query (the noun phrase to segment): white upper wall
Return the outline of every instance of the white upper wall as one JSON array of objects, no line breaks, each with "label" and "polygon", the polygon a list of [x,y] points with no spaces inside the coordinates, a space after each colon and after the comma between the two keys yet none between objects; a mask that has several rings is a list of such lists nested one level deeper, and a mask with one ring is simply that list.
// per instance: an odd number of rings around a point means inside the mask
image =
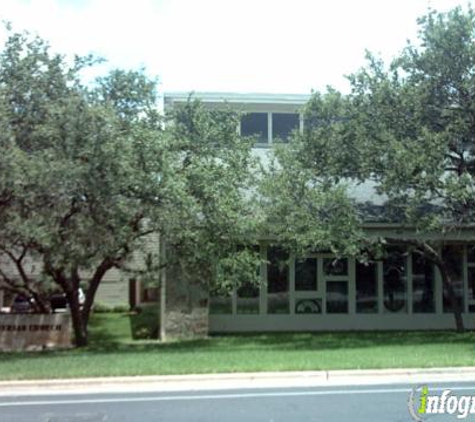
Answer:
[{"label": "white upper wall", "polygon": [[[296,113],[300,114],[302,109],[311,96],[304,94],[285,94],[251,93],[209,92],[172,92],[164,94],[164,109],[173,107],[173,105],[187,102],[190,97],[198,99],[207,106],[219,108],[227,107],[244,112],[256,112],[269,114],[269,127],[272,131],[271,113]],[[378,194],[375,189],[375,184],[368,180],[367,182],[355,184],[348,184],[348,193],[359,202],[364,203],[368,202],[374,205],[383,205],[387,198]],[[267,147],[272,146],[272,135],[267,143],[258,143],[253,150],[253,154],[259,158],[264,167],[267,167],[271,159],[272,149]],[[302,128],[303,122],[301,117],[300,127]]]}]

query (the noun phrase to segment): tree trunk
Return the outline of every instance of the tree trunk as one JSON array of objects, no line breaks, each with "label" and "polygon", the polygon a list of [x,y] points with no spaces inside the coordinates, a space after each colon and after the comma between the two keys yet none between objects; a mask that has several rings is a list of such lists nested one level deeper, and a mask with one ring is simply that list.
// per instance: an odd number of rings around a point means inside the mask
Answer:
[{"label": "tree trunk", "polygon": [[443,285],[446,289],[451,306],[453,311],[456,327],[457,332],[461,333],[465,332],[465,329],[463,321],[462,311],[457,301],[451,278],[447,271],[444,263],[441,261],[436,263],[440,271],[442,279]]},{"label": "tree trunk", "polygon": [[34,308],[40,313],[44,314],[48,313],[48,308],[41,296],[37,293],[36,292],[32,292],[32,296],[34,300]]},{"label": "tree trunk", "polygon": [[96,269],[92,277],[89,281],[87,288],[86,294],[85,301],[82,311],[83,323],[87,327],[89,320],[90,315],[96,294],[99,286],[103,278],[107,271],[113,267],[112,261],[108,259],[104,259],[99,265]]},{"label": "tree trunk", "polygon": [[78,294],[77,289],[72,292],[67,293],[67,297],[70,309],[74,334],[75,338],[75,343],[76,347],[84,347],[88,345],[88,337],[87,324],[79,305]]}]

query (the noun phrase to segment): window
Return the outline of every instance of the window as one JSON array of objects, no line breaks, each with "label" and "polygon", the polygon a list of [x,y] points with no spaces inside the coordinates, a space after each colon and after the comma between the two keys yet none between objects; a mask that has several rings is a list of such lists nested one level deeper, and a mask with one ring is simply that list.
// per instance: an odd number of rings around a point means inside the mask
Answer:
[{"label": "window", "polygon": [[471,300],[475,299],[475,268],[471,266],[469,267],[468,268],[468,285],[469,291],[468,298]]},{"label": "window", "polygon": [[349,260],[345,259],[325,258],[323,262],[324,271],[325,275],[332,276],[348,276],[348,261]]},{"label": "window", "polygon": [[285,314],[289,313],[289,280],[288,253],[280,248],[274,247],[269,247],[267,257],[268,261],[267,268],[268,304],[268,314]]},{"label": "window", "polygon": [[467,245],[467,267],[468,289],[468,309],[471,314],[475,312],[475,254],[475,245]]},{"label": "window", "polygon": [[435,312],[434,278],[434,269],[432,264],[419,254],[413,254],[412,256],[413,304],[413,309],[414,313],[431,313]]},{"label": "window", "polygon": [[400,250],[396,249],[391,249],[383,263],[383,272],[384,282],[383,286],[384,294],[384,308],[386,312],[394,313],[401,312],[406,312],[407,308],[407,275],[406,258]]},{"label": "window", "polygon": [[278,142],[287,142],[291,134],[294,130],[299,130],[300,126],[300,115],[297,113],[251,112],[242,117],[240,128],[240,132],[242,136],[256,136],[258,144],[266,144]]},{"label": "window", "polygon": [[475,262],[475,246],[473,245],[468,245],[467,248],[467,259],[470,264],[474,264]]},{"label": "window", "polygon": [[222,292],[213,288],[210,292],[209,313],[212,314],[232,314],[232,297],[230,292]]},{"label": "window", "polygon": [[295,291],[317,291],[317,258],[308,258],[303,260],[297,260],[295,264]]},{"label": "window", "polygon": [[377,266],[374,262],[364,263],[356,262],[355,270],[356,286],[356,313],[378,313],[378,296],[377,273]]},{"label": "window", "polygon": [[[260,258],[255,269],[255,273],[256,279],[251,280],[245,279],[237,289],[236,294],[236,312],[239,314],[259,314],[260,278]],[[238,245],[236,250],[240,253],[251,254],[255,257],[260,257],[260,247],[257,245]]]},{"label": "window", "polygon": [[[452,283],[456,298],[456,305],[463,310],[463,294],[464,290],[463,285],[463,246],[459,245],[452,245],[444,247],[443,251],[443,259]],[[453,308],[451,304],[450,299],[444,286],[443,293],[443,308],[444,312],[453,312]]]},{"label": "window", "polygon": [[327,285],[326,296],[326,311],[328,314],[341,313],[348,313],[348,281],[328,281],[326,287]]},{"label": "window", "polygon": [[246,282],[240,286],[237,290],[237,314],[259,314],[259,287],[249,282]]},{"label": "window", "polygon": [[245,115],[244,115],[241,121],[241,136],[257,136],[257,143],[268,143],[268,113],[250,113]]},{"label": "window", "polygon": [[299,129],[299,115],[295,113],[272,113],[272,136],[273,142],[287,142],[292,132]]}]

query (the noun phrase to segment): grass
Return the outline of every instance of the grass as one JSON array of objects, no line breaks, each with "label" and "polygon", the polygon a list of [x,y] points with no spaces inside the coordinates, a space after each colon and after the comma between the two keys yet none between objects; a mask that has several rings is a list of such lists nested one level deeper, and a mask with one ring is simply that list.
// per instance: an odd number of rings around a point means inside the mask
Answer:
[{"label": "grass", "polygon": [[0,380],[64,378],[104,376],[235,372],[264,371],[350,369],[468,366],[475,366],[475,333],[470,332],[460,335],[453,332],[377,332],[273,334],[220,336],[203,339],[172,342],[164,344],[154,341],[131,341],[131,325],[129,315],[106,313],[95,315],[91,322],[91,346],[82,350],[54,351],[23,353],[0,353]]}]

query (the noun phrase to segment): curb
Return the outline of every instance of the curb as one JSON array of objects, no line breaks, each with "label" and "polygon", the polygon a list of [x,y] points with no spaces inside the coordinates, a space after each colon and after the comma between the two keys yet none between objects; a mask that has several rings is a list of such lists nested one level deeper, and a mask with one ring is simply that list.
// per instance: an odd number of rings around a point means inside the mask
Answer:
[{"label": "curb", "polygon": [[0,381],[0,396],[17,395],[37,395],[53,393],[60,394],[114,392],[134,391],[138,392],[165,391],[184,391],[225,389],[284,387],[314,387],[334,385],[351,386],[402,383],[415,383],[465,381],[475,381],[475,367],[455,367],[457,368],[403,369],[311,371],[291,372],[226,373],[222,374],[195,374],[179,375],[100,377],[94,378],[45,380],[7,381]]}]

